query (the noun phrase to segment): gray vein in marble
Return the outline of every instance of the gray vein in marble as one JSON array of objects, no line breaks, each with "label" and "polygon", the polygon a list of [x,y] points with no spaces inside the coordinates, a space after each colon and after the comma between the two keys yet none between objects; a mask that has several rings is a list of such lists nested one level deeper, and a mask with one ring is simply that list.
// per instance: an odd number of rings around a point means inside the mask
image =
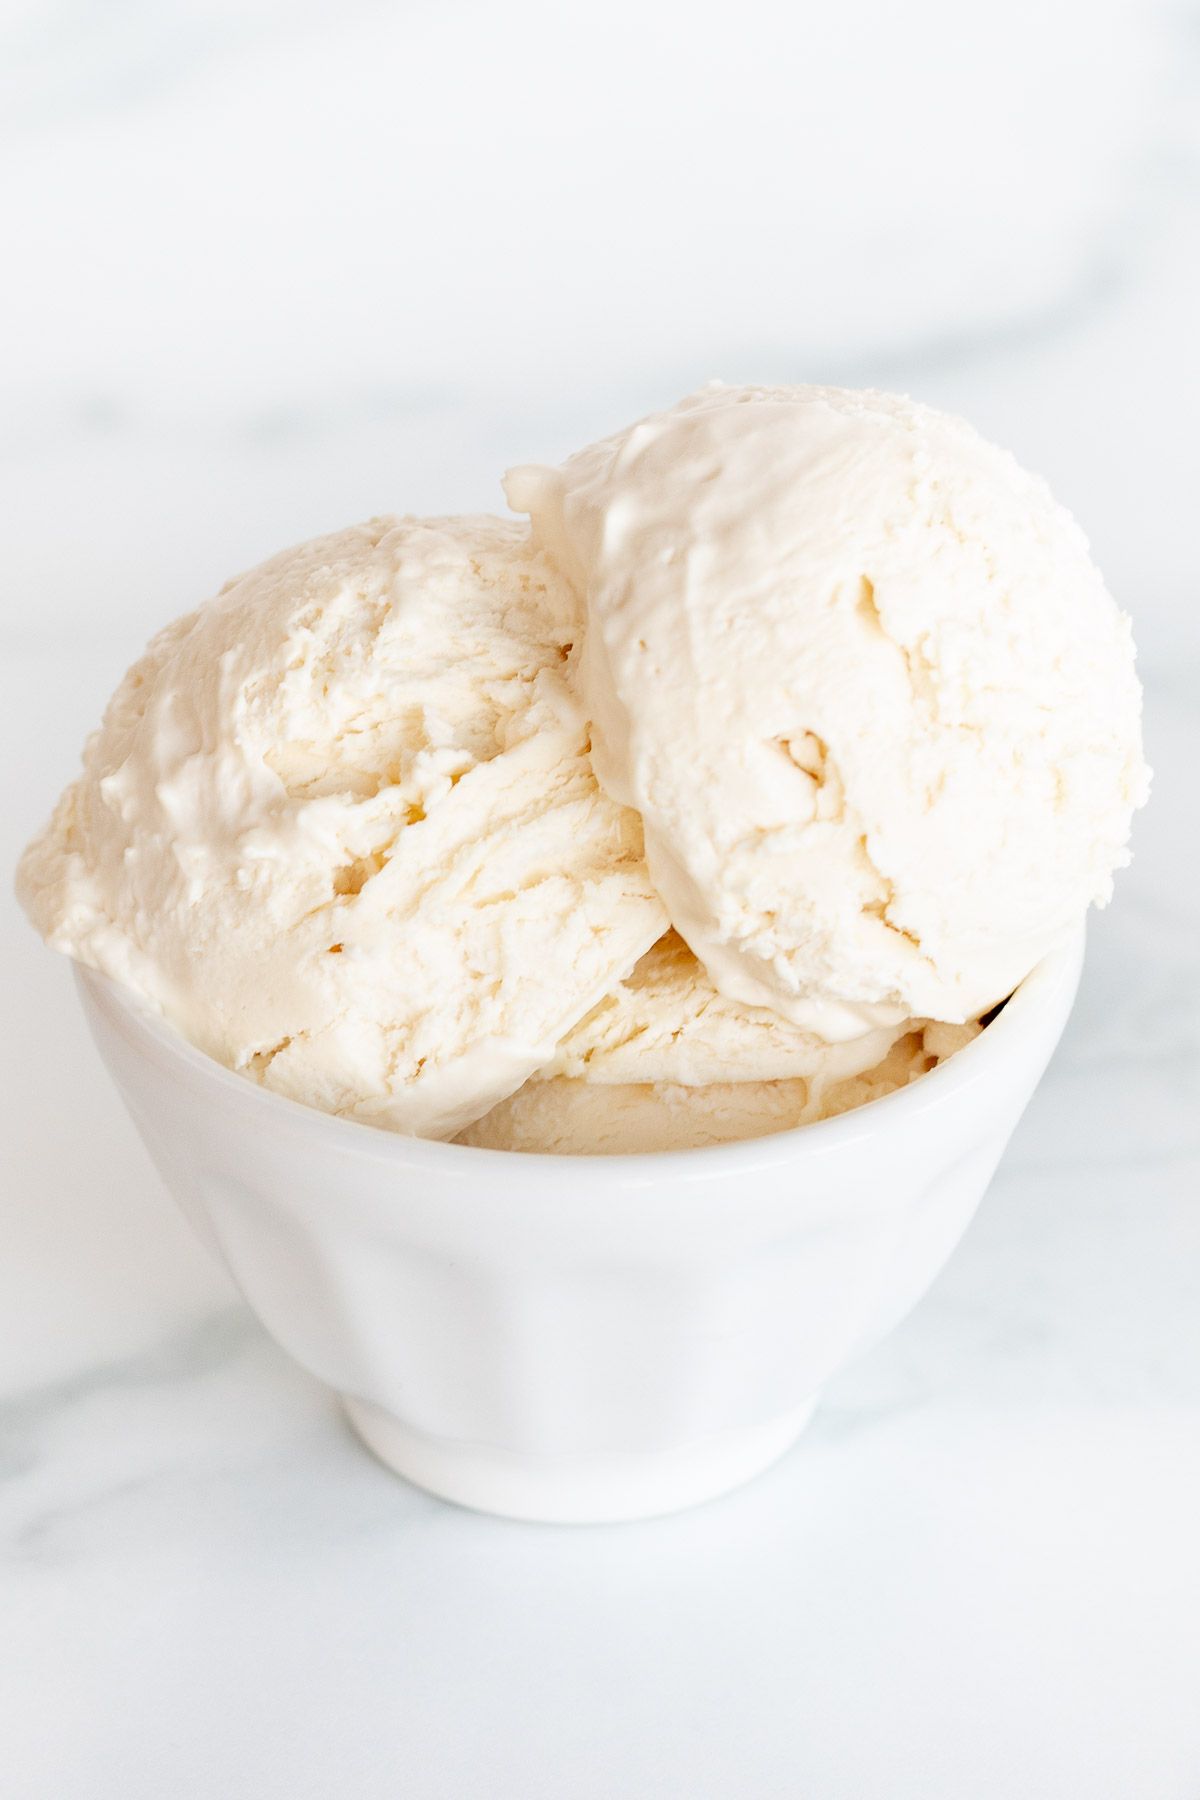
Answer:
[{"label": "gray vein in marble", "polygon": [[966,330],[879,344],[851,357],[822,357],[797,369],[793,352],[780,350],[765,360],[761,348],[728,347],[720,367],[732,370],[756,369],[754,379],[766,382],[821,381],[839,385],[888,387],[956,373],[985,361],[989,363],[1059,346],[1117,307],[1145,277],[1150,250],[1178,221],[1194,219],[1197,173],[1200,163],[1194,96],[1200,84],[1200,9],[1178,8],[1157,15],[1172,37],[1167,76],[1154,114],[1155,136],[1131,162],[1116,202],[1094,240],[1081,248],[1072,277],[1061,290],[1024,312],[986,319]]},{"label": "gray vein in marble", "polygon": [[[1160,149],[1131,174],[1131,192],[1126,204],[1109,217],[1097,242],[1083,246],[1070,282],[1038,307],[981,321],[965,331],[941,331],[936,337],[914,338],[876,347],[850,358],[821,358],[815,371],[808,366],[798,372],[791,353],[778,354],[779,375],[762,377],[786,382],[819,380],[839,385],[889,388],[959,373],[983,362],[993,363],[1058,347],[1119,306],[1144,278],[1151,245],[1165,236],[1179,216],[1190,216],[1194,205],[1195,159]],[[744,353],[729,359],[731,366],[745,367]]]},{"label": "gray vein in marble", "polygon": [[[258,50],[263,43],[285,48],[302,36],[328,30],[327,13],[319,4],[281,6],[269,0],[244,0],[238,8],[224,10],[215,23],[203,4],[161,6],[153,0],[129,0],[100,7],[61,0],[57,5],[43,5],[0,35],[0,61],[6,73],[1,142],[130,107],[156,104],[221,67]],[[338,23],[381,9],[381,0],[341,0]]]},{"label": "gray vein in marble", "polygon": [[0,436],[0,455],[43,455],[66,442],[122,439],[161,444],[168,441],[256,450],[315,439],[363,426],[478,413],[478,402],[467,392],[447,385],[383,383],[367,389],[353,383],[337,391],[315,391],[293,395],[289,401],[239,416],[198,418],[183,411],[149,410],[111,392],[25,394],[21,403],[13,396],[7,410],[8,444]]},{"label": "gray vein in marble", "polygon": [[84,1369],[78,1374],[0,1398],[0,1479],[25,1474],[37,1459],[25,1449],[34,1435],[49,1421],[57,1422],[73,1408],[100,1396],[133,1389],[169,1387],[205,1378],[245,1352],[252,1343],[261,1341],[264,1335],[247,1308],[239,1305],[222,1310],[128,1357]]}]

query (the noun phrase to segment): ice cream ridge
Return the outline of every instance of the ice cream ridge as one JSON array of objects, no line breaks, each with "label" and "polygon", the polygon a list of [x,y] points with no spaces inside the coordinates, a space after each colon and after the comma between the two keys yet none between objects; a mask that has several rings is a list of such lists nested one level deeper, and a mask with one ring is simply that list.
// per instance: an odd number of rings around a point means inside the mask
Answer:
[{"label": "ice cream ridge", "polygon": [[970,1042],[983,1018],[1109,893],[1147,784],[1130,626],[1105,589],[1082,533],[1041,482],[959,420],[888,394],[815,387],[767,389],[712,386],[551,468],[515,468],[505,486],[518,522],[489,518],[379,519],[278,555],[157,636],[117,690],[74,782],[20,864],[18,892],[48,942],[125,985],[218,1061],[290,1098],[379,1127],[497,1149],[570,1154],[687,1149],[809,1124],[903,1087]]}]

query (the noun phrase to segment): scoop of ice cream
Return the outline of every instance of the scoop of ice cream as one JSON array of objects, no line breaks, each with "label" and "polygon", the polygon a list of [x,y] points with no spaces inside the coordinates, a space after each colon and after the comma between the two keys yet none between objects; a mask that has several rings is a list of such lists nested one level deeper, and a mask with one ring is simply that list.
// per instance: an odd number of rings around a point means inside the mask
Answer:
[{"label": "scoop of ice cream", "polygon": [[578,606],[522,526],[483,519],[375,521],[290,550],[230,584],[214,602],[163,631],[122,683],[86,753],[84,770],[22,862],[18,888],[34,921],[54,945],[134,988],[207,1053],[293,1099],[418,1135],[449,1136],[519,1086],[665,930],[665,915],[646,873],[639,820],[597,788],[573,681]]},{"label": "scoop of ice cream", "polygon": [[562,1154],[599,1154],[677,1150],[757,1137],[834,1116],[909,1083],[971,1040],[980,1027],[909,1021],[900,1026],[878,1026],[852,1039],[831,1043],[767,1009],[748,1007],[719,993],[694,955],[672,930],[564,1038],[552,1059],[525,1085],[460,1134],[458,1141],[480,1147]]},{"label": "scoop of ice cream", "polygon": [[839,1115],[908,1085],[969,1042],[979,1032],[979,1025],[916,1024],[898,1036],[885,1056],[871,1067],[830,1083],[802,1076],[772,1080],[731,1080],[696,1086],[669,1081],[605,1083],[580,1076],[535,1077],[460,1134],[457,1141],[477,1147],[548,1154],[600,1154],[656,1152],[698,1148],[764,1136]]},{"label": "scoop of ice cream", "polygon": [[888,395],[825,388],[739,389],[713,387],[570,459],[561,471],[525,468],[509,475],[508,496],[582,597],[588,620],[581,686],[592,724],[594,766],[606,793],[642,814],[650,872],[672,921],[724,996],[783,1013],[796,1024],[835,1040],[914,1015],[966,1021],[1006,995],[1109,889],[1146,787],[1131,634],[1090,559],[1084,536],[1042,483],[960,421]]},{"label": "scoop of ice cream", "polygon": [[853,1039],[832,1043],[764,1008],[746,1006],[721,994],[683,940],[673,931],[666,934],[564,1038],[539,1076],[585,1080],[596,1085],[660,1084],[696,1087],[803,1080],[816,1092],[860,1074],[881,1062],[905,1026],[879,1026]]}]

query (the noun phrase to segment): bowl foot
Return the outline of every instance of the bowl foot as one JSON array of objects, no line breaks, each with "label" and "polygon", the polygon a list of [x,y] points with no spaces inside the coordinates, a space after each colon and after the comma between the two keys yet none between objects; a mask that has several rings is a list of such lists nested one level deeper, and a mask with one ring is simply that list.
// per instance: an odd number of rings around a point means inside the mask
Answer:
[{"label": "bowl foot", "polygon": [[815,1409],[815,1399],[780,1420],[660,1451],[543,1458],[431,1437],[414,1430],[369,1402],[343,1396],[344,1409],[360,1438],[386,1466],[420,1488],[471,1509],[521,1520],[552,1523],[610,1523],[653,1517],[693,1506],[735,1489],[769,1467],[794,1443]]}]

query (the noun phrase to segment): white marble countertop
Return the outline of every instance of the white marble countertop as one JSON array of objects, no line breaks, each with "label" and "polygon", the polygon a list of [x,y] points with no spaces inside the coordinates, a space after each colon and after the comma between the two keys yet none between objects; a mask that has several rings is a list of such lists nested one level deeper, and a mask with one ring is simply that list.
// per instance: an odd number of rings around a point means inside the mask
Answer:
[{"label": "white marble countertop", "polygon": [[1195,586],[1197,213],[1194,205],[1200,46],[1196,15],[1127,5],[852,6],[818,24],[751,0],[728,39],[689,8],[615,3],[586,35],[570,9],[319,5],[87,9],[68,1],[5,21],[12,79],[0,167],[11,268],[0,403],[4,544],[3,865],[47,812],[109,690],[150,630],[277,545],[373,511],[494,507],[503,462],[557,454],[705,378],[879,380],[963,411],[1045,473],[1078,513],[1138,631],[1156,786],[1113,908],[1095,920],[1078,1012],[969,1235],[926,1302],[890,1340],[838,1380],[798,1450],[746,1491],[675,1520],[600,1530],[517,1527],[445,1507],[393,1479],[354,1443],[332,1402],[269,1343],[165,1197],[88,1044],[68,976],[3,898],[3,1166],[0,1275],[0,1790],[7,1800],[612,1800],[1195,1800],[1200,1791],[1200,946],[1197,911],[1200,638]]}]

